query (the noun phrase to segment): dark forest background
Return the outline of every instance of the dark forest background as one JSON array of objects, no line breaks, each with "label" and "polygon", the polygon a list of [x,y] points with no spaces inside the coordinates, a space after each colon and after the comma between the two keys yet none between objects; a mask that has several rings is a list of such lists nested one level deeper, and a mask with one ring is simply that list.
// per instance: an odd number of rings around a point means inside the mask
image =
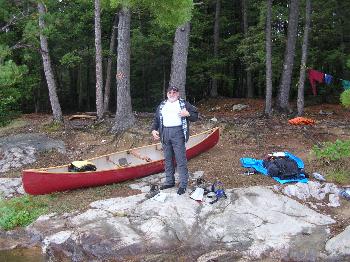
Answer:
[{"label": "dark forest background", "polygon": [[[187,100],[195,104],[199,101],[214,96],[244,98],[266,98],[266,70],[265,33],[267,9],[267,1],[237,0],[204,0],[192,5],[190,20],[190,34],[188,51],[185,92]],[[94,10],[94,2],[83,0],[44,1],[46,11],[45,18],[46,26],[42,32],[47,38],[52,67],[57,87],[57,94],[63,113],[96,111],[96,94]],[[0,0],[0,113],[4,119],[10,112],[51,112],[51,108],[47,83],[44,72],[40,46],[37,1],[28,1]],[[130,2],[129,8],[131,13],[130,87],[132,110],[152,112],[164,96],[164,91],[169,82],[176,23],[160,24],[154,11],[145,5],[140,5]],[[331,85],[317,84],[318,96],[312,96],[310,85],[306,75],[305,84],[305,103],[339,103],[339,96],[344,91],[339,79],[350,79],[350,73],[347,64],[350,59],[350,1],[318,0],[312,2],[311,20],[306,67],[315,69],[332,75],[336,78]],[[108,111],[115,113],[117,102],[117,84],[115,80],[117,55],[118,37],[112,38],[113,26],[118,27],[120,4],[108,1],[101,1],[101,30],[103,86],[106,82],[108,59],[112,62],[112,70],[111,93]],[[286,47],[290,6],[290,1],[274,0],[272,4],[272,96],[276,98],[280,84]],[[297,32],[292,79],[290,86],[290,101],[296,100],[300,70],[303,38],[305,23],[305,1],[299,1]],[[163,19],[167,20],[167,8],[160,8],[158,12],[163,12]],[[217,86],[217,95],[210,92],[214,81]],[[156,2],[148,1],[157,10]],[[111,39],[116,43],[111,50]]]}]

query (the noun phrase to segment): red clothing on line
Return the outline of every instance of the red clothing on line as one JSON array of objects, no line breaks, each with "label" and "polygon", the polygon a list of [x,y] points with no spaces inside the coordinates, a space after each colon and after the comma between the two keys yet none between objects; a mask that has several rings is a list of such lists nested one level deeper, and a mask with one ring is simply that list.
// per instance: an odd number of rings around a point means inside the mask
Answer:
[{"label": "red clothing on line", "polygon": [[308,71],[308,75],[310,83],[312,88],[312,91],[314,95],[315,97],[317,93],[316,86],[316,80],[319,83],[323,83],[324,81],[324,73],[317,71],[313,69],[309,69]]}]

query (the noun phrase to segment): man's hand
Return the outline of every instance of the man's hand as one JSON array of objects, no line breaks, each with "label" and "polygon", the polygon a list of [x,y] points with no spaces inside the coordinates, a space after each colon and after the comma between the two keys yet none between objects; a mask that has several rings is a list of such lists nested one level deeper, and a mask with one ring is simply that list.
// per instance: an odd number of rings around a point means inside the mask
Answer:
[{"label": "man's hand", "polygon": [[159,140],[160,139],[159,134],[159,132],[155,130],[153,130],[152,133],[152,135],[155,140]]},{"label": "man's hand", "polygon": [[190,114],[185,108],[181,110],[179,114],[181,118],[182,117],[186,117],[190,116]]}]

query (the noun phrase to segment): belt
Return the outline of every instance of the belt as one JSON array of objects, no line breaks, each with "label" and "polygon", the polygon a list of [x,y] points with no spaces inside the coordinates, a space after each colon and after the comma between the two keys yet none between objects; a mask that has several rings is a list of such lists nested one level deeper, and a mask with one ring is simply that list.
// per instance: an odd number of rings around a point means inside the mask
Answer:
[{"label": "belt", "polygon": [[174,126],[168,127],[164,126],[164,128],[169,128],[167,129],[176,128],[182,128],[182,126],[180,125],[178,126]]}]

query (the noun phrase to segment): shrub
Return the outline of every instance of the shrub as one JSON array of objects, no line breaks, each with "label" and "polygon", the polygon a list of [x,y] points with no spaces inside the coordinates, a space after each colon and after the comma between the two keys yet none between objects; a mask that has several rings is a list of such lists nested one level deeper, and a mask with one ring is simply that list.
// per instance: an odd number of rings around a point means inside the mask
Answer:
[{"label": "shrub", "polygon": [[315,154],[317,158],[322,158],[329,161],[333,161],[340,160],[340,159],[350,157],[350,140],[342,141],[337,139],[334,143],[330,142],[325,142],[320,146],[315,146],[313,147],[313,151]]},{"label": "shrub", "polygon": [[0,227],[5,230],[10,230],[17,226],[27,226],[45,212],[47,205],[29,196],[25,196],[6,200],[0,200]]},{"label": "shrub", "polygon": [[11,120],[13,118],[17,115],[17,111],[13,110],[14,104],[15,106],[16,101],[11,95],[10,97],[6,97],[0,100],[0,127],[3,126],[7,125]]},{"label": "shrub", "polygon": [[335,182],[342,184],[348,184],[350,181],[350,165],[348,159],[350,156],[350,140],[345,141],[337,140],[334,143],[330,142],[326,142],[319,146],[314,146],[313,151],[318,159],[322,159],[326,165],[324,170],[327,174],[327,180]]},{"label": "shrub", "polygon": [[[18,115],[19,109],[18,102],[22,95],[21,90],[22,89],[18,87],[23,80],[24,76],[27,72],[27,66],[18,66],[11,60],[10,60],[0,64],[0,98],[0,126],[3,126],[9,123],[11,119]],[[1,59],[1,45],[0,47],[0,61]]]},{"label": "shrub", "polygon": [[342,105],[348,108],[350,107],[350,89],[346,90],[340,95],[340,100]]},{"label": "shrub", "polygon": [[348,184],[350,182],[350,178],[349,171],[345,170],[343,170],[338,168],[336,169],[331,171],[329,177],[332,181],[342,184]]}]

